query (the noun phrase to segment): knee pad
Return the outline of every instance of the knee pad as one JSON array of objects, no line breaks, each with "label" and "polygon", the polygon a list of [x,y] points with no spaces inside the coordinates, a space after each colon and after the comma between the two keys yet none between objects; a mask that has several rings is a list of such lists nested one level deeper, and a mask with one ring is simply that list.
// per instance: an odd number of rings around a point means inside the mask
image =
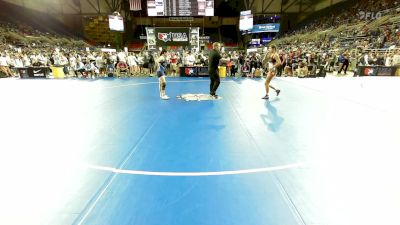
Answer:
[{"label": "knee pad", "polygon": [[161,89],[164,90],[166,89],[166,83],[162,83],[161,85]]}]

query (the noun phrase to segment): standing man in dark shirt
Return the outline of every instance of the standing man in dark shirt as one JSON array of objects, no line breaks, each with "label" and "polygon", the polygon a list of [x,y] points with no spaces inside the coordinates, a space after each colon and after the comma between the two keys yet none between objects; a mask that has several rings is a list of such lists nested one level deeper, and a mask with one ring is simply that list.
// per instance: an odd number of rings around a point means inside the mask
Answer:
[{"label": "standing man in dark shirt", "polygon": [[220,79],[218,69],[219,62],[221,58],[220,51],[221,47],[220,43],[216,42],[213,45],[213,49],[210,53],[209,58],[209,71],[211,83],[210,84],[210,95],[215,98],[217,98],[216,92],[220,83]]}]

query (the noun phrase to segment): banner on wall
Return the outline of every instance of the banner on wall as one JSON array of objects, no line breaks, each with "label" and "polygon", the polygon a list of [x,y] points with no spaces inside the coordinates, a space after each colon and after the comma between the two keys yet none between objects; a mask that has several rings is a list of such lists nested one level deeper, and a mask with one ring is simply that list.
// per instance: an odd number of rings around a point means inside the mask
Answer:
[{"label": "banner on wall", "polygon": [[206,44],[210,43],[210,36],[199,36],[199,43],[201,46],[205,46]]},{"label": "banner on wall", "polygon": [[177,46],[190,48],[193,51],[199,51],[199,27],[190,28],[170,27],[147,27],[146,29],[148,50],[155,50],[161,47],[161,48],[169,46]]},{"label": "banner on wall", "polygon": [[251,29],[249,33],[260,33],[269,32],[274,33],[279,32],[280,28],[280,24],[278,23],[270,23],[268,24],[260,24],[254,25],[252,29]]},{"label": "banner on wall", "polygon": [[155,51],[157,48],[156,43],[155,28],[151,27],[146,27],[147,44],[147,46],[148,50],[153,51]]},{"label": "banner on wall", "polygon": [[260,43],[260,39],[251,39],[250,44],[253,45],[260,45],[261,41]]},{"label": "banner on wall", "polygon": [[190,41],[189,28],[155,28],[156,44],[158,46],[188,46],[190,45]]},{"label": "banner on wall", "polygon": [[272,37],[269,37],[265,38],[261,38],[261,43],[262,45],[266,45],[270,42],[272,41]]},{"label": "banner on wall", "polygon": [[193,27],[195,28],[189,28],[190,36],[190,49],[195,52],[197,52],[199,51],[200,41],[199,36],[200,31],[198,27]]}]

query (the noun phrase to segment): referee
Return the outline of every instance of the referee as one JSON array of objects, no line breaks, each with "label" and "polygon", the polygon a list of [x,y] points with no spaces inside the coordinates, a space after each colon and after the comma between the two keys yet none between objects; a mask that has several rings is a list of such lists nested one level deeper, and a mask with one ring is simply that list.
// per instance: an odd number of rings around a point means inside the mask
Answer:
[{"label": "referee", "polygon": [[216,99],[218,97],[216,94],[217,89],[220,84],[220,79],[218,71],[218,68],[219,62],[221,58],[220,51],[221,47],[220,43],[216,42],[213,45],[213,49],[210,53],[209,58],[209,68],[210,82],[210,95],[214,98]]}]

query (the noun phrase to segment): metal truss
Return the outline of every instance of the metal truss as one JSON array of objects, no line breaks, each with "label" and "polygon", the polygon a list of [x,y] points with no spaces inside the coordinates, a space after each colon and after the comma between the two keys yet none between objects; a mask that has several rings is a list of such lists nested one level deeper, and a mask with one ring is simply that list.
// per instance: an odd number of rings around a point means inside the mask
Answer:
[{"label": "metal truss", "polygon": [[[83,15],[104,14],[108,14],[111,12],[120,11],[124,8],[122,8],[124,1],[125,0],[72,0],[72,2],[70,1],[66,4],[78,14]],[[95,10],[95,13],[91,13],[83,12],[82,5],[81,7],[81,2],[87,2],[90,7]],[[101,2],[106,4],[109,11],[102,10],[101,6]]]}]

